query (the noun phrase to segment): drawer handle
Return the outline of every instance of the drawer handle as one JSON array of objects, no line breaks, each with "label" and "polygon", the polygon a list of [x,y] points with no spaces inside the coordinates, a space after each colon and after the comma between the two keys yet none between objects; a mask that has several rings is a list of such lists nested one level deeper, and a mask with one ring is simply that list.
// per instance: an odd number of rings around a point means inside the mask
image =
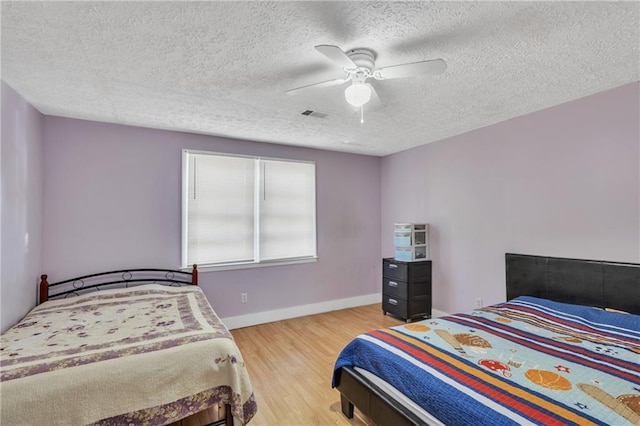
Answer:
[{"label": "drawer handle", "polygon": [[398,268],[398,265],[394,264],[390,264],[388,265],[390,269],[394,269]]},{"label": "drawer handle", "polygon": [[397,300],[393,299],[388,299],[388,303],[392,305],[396,305],[398,304]]},{"label": "drawer handle", "polygon": [[388,283],[390,287],[398,287],[398,283],[397,282],[389,281]]}]

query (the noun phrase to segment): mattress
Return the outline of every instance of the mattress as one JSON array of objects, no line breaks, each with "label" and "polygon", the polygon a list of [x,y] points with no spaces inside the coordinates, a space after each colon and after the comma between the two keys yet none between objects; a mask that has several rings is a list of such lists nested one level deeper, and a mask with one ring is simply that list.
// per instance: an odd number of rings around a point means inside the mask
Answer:
[{"label": "mattress", "polygon": [[65,425],[72,424],[166,424],[203,410],[217,403],[229,403],[236,423],[245,425],[256,412],[255,398],[242,356],[229,332],[216,315],[200,289],[196,286],[172,287],[150,284],[127,289],[101,291],[78,297],[48,301],[36,307],[20,322],[1,335],[0,385],[1,399],[0,424],[29,424]]},{"label": "mattress", "polygon": [[360,336],[344,348],[336,363],[336,372],[343,366],[352,366],[367,370],[391,385],[424,410],[447,425],[466,424],[635,424],[640,422],[640,316],[604,312],[594,308],[565,304],[529,297],[520,297],[509,302],[472,311],[371,332]]}]

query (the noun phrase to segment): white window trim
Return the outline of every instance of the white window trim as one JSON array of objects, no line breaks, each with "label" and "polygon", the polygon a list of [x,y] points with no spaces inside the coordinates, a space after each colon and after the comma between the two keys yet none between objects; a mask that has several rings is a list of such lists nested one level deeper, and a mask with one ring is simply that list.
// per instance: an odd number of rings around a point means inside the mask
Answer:
[{"label": "white window trim", "polygon": [[[210,264],[204,264],[202,265],[198,264],[198,271],[203,272],[207,272],[231,270],[258,268],[280,266],[301,264],[317,262],[318,258],[316,255],[312,257],[307,257],[294,259],[276,260],[258,262],[236,263],[230,263],[218,265]],[[191,265],[186,267],[182,267],[179,269],[188,273],[192,270]]]},{"label": "white window trim", "polygon": [[[187,154],[194,154],[215,155],[233,157],[301,163],[317,164],[313,161],[289,159],[251,155],[233,154],[213,151],[182,149],[182,191],[181,204],[182,218],[181,239],[182,243],[181,252],[181,265],[180,270],[187,271],[191,271],[192,266],[187,264],[188,226],[187,200],[188,196],[188,175],[189,169],[188,165]],[[317,262],[318,258],[317,251],[317,170],[316,168],[314,179],[316,183],[316,198],[315,207],[313,211],[313,219],[316,228],[313,237],[314,255],[296,258],[291,258],[261,261],[241,262],[233,262],[221,264],[198,264],[198,270],[204,272],[245,269],[312,263]],[[254,246],[258,251],[257,247],[259,238],[259,215],[255,215],[255,219],[256,225],[254,233]],[[260,184],[260,176],[259,171],[255,175],[256,185]],[[255,191],[255,197],[260,198],[260,191]],[[258,168],[260,163],[256,163]]]}]

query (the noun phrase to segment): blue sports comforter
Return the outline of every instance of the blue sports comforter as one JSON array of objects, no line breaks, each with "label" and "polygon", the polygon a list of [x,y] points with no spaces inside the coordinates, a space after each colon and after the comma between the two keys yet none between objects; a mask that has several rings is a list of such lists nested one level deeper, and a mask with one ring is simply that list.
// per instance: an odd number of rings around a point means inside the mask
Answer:
[{"label": "blue sports comforter", "polygon": [[579,425],[602,424],[615,425],[640,424],[640,316],[608,312],[595,308],[561,303],[530,297],[520,297],[508,302],[472,311],[371,332],[359,336],[346,346],[337,359],[335,371],[344,366],[355,366],[368,370],[392,385],[447,425],[574,424]]}]

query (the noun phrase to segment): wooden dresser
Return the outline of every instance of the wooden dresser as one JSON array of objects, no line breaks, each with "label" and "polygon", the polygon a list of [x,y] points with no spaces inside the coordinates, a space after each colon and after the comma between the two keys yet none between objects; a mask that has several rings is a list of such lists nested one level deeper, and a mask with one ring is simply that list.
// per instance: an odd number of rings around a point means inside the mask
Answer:
[{"label": "wooden dresser", "polygon": [[417,318],[430,318],[432,305],[431,292],[431,279],[432,265],[430,260],[409,262],[399,261],[392,258],[383,258],[383,298],[382,307],[384,315],[388,313],[406,320],[408,322]]}]

